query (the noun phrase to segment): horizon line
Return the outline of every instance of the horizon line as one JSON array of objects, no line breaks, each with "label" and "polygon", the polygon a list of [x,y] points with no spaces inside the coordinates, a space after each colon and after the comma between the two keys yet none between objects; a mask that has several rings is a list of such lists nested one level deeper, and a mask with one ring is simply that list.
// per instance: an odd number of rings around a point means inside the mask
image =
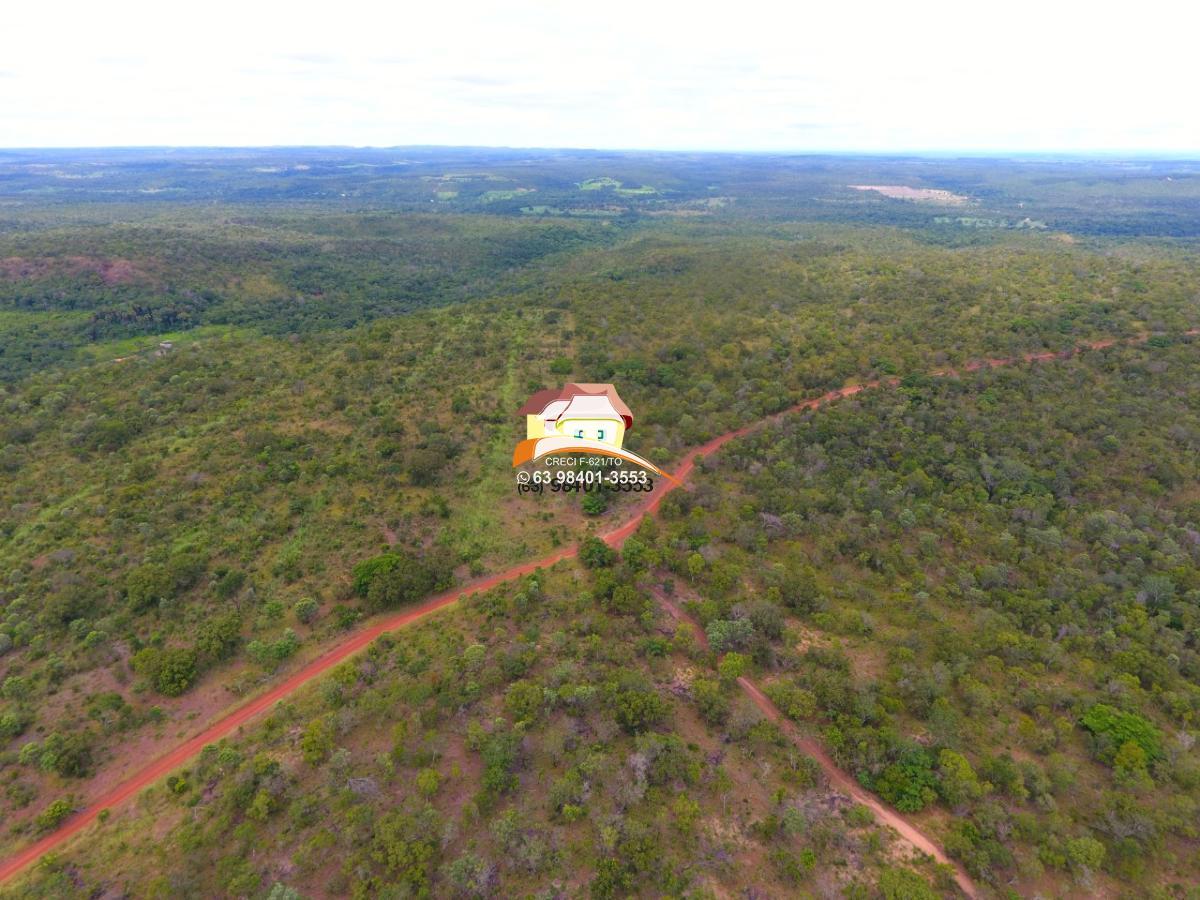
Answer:
[{"label": "horizon line", "polygon": [[946,157],[1005,158],[1040,157],[1096,159],[1107,158],[1136,159],[1163,159],[1200,161],[1200,149],[1155,150],[1141,148],[1041,149],[931,147],[875,149],[849,148],[827,149],[805,148],[680,148],[646,147],[427,143],[393,144],[309,143],[248,144],[140,144],[13,146],[0,146],[0,154],[105,151],[275,151],[298,150],[339,151],[464,150],[526,152],[558,152],[687,155],[905,157],[932,158]]}]

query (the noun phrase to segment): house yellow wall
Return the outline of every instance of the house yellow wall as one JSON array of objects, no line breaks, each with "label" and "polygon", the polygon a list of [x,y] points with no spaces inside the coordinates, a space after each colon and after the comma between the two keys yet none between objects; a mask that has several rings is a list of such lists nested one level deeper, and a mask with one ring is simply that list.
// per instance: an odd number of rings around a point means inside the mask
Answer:
[{"label": "house yellow wall", "polygon": [[527,416],[527,439],[539,439],[543,437],[549,436],[546,432],[544,426],[544,422],[540,414],[531,414]]}]

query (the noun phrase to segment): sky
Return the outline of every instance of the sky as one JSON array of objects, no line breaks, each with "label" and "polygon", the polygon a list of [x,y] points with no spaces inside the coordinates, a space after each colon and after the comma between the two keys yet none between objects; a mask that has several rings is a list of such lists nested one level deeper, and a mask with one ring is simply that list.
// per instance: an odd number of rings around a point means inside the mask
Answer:
[{"label": "sky", "polygon": [[1099,152],[1198,153],[1200,148],[1195,37],[1200,15],[1197,4],[1143,0],[1135,5],[1045,0],[861,3],[688,2],[462,2],[411,4],[339,0],[333,3],[207,0],[202,4],[74,1],[51,4],[20,3],[6,9],[0,27],[0,147],[344,145],[360,146],[449,145],[696,150],[916,152]]}]

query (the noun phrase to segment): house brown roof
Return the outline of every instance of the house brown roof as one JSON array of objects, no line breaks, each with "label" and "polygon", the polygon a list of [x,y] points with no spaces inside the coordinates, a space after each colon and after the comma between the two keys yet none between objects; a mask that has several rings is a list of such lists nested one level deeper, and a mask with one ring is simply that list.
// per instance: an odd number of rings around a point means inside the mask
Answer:
[{"label": "house brown roof", "polygon": [[631,411],[620,397],[612,384],[596,383],[566,383],[561,390],[545,389],[537,392],[518,410],[519,414],[530,415],[540,413],[552,402],[559,400],[568,400],[577,395],[595,396],[606,395],[612,405],[624,421],[627,429],[631,428],[633,419]]}]

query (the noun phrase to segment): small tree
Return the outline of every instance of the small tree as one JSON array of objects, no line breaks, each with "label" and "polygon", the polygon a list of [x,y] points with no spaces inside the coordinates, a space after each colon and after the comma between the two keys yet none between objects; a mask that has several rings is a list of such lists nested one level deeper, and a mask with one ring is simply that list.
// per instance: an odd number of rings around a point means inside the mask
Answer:
[{"label": "small tree", "polygon": [[544,692],[540,685],[527,681],[521,680],[511,684],[506,693],[505,700],[506,709],[516,722],[533,722],[538,716],[542,708]]},{"label": "small tree", "polygon": [[320,717],[308,723],[301,739],[301,750],[303,758],[309,765],[317,766],[325,762],[334,749],[335,734],[331,723],[324,717]]},{"label": "small tree", "polygon": [[603,541],[590,535],[581,542],[579,550],[580,561],[587,567],[593,569],[608,567],[614,564],[617,556],[616,552]]},{"label": "small tree", "polygon": [[709,678],[695,678],[691,685],[692,696],[702,717],[710,724],[717,725],[724,723],[728,717],[730,704],[728,698],[717,681]]},{"label": "small tree", "polygon": [[612,695],[612,702],[617,722],[627,732],[636,734],[646,730],[664,719],[668,711],[668,703],[651,688],[633,688],[615,689]]},{"label": "small tree", "polygon": [[718,671],[723,682],[728,683],[736,682],[746,671],[749,661],[749,657],[741,653],[735,652],[728,652],[721,660],[718,666]]},{"label": "small tree", "polygon": [[195,651],[189,648],[171,648],[161,652],[158,671],[155,677],[155,686],[160,693],[172,697],[181,695],[188,690],[196,678],[197,672]]},{"label": "small tree", "polygon": [[1104,861],[1106,853],[1105,845],[1088,835],[1068,840],[1066,844],[1066,852],[1068,861],[1072,869],[1083,877],[1100,868]]},{"label": "small tree", "polygon": [[416,780],[417,787],[422,796],[428,798],[436,794],[441,785],[442,779],[440,774],[435,768],[424,768],[418,774]]},{"label": "small tree", "polygon": [[938,755],[938,790],[944,800],[953,807],[969,801],[977,799],[983,794],[984,790],[978,779],[977,775],[966,758],[957,752],[944,748]]}]

